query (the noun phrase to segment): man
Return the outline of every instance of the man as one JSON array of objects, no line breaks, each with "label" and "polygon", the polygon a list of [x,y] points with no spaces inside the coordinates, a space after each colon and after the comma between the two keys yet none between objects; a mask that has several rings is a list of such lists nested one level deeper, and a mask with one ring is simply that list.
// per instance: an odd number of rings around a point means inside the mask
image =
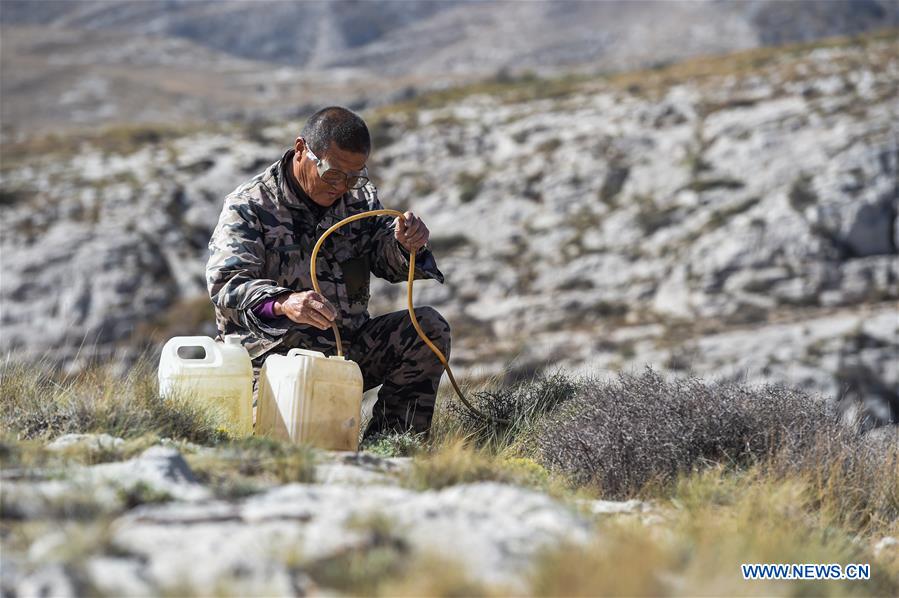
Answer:
[{"label": "man", "polygon": [[[327,107],[310,117],[294,145],[281,159],[228,195],[209,245],[210,255],[206,271],[209,294],[214,304],[219,335],[239,334],[250,355],[257,375],[267,355],[299,347],[333,354],[336,346],[331,324],[336,321],[347,357],[360,365],[366,390],[382,384],[366,438],[386,431],[428,432],[443,365],[418,336],[405,310],[373,318],[367,313],[370,273],[395,283],[407,280],[410,252],[417,252],[415,278],[444,279],[427,244],[429,233],[427,226],[410,211],[401,219],[374,217],[362,219],[340,228],[327,239],[318,254],[317,273],[322,295],[311,290],[310,259],[313,246],[326,229],[349,215],[382,208],[366,168],[371,146],[369,131],[361,117],[342,107]],[[449,357],[451,329],[439,313],[430,307],[415,308],[424,333]]]}]

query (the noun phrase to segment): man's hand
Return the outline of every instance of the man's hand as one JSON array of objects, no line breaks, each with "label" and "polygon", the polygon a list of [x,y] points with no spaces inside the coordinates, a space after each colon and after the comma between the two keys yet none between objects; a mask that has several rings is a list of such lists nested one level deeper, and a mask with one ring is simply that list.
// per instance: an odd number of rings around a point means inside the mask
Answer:
[{"label": "man's hand", "polygon": [[404,218],[396,218],[394,222],[395,228],[395,237],[399,243],[403,245],[410,253],[414,253],[426,244],[429,238],[429,231],[423,221],[414,215],[411,211],[404,212]]},{"label": "man's hand", "polygon": [[302,291],[278,296],[273,307],[274,314],[278,316],[284,315],[294,322],[300,324],[307,324],[323,330],[328,329],[338,313],[327,299],[314,291]]}]

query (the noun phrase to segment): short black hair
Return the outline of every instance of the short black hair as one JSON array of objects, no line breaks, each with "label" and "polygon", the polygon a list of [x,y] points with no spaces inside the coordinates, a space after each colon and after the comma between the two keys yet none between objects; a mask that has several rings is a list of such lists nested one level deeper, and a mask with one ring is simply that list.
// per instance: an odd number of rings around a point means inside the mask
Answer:
[{"label": "short black hair", "polygon": [[318,111],[309,118],[303,128],[301,134],[312,151],[320,157],[330,146],[334,141],[341,150],[368,155],[371,148],[371,140],[368,128],[362,118],[348,109],[340,106],[329,106]]}]

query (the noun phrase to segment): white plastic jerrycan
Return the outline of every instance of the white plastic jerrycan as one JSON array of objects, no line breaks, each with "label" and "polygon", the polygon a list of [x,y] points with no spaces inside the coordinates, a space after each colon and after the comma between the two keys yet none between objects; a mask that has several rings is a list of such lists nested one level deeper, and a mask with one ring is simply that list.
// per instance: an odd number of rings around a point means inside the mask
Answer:
[{"label": "white plastic jerrycan", "polygon": [[321,352],[294,348],[286,356],[272,355],[265,360],[259,378],[256,433],[300,443],[307,443],[323,449],[356,451],[358,447],[363,391],[363,378],[359,366],[354,362],[338,356],[327,357]]},{"label": "white plastic jerrycan", "polygon": [[[227,431],[234,436],[251,436],[253,429],[252,401],[253,397],[253,371],[250,356],[242,345],[238,336],[227,335],[222,342],[216,342],[211,338],[203,336],[174,337],[165,344],[162,350],[158,374],[160,395],[164,397],[176,393],[190,400],[197,400],[205,407],[211,409],[220,415]],[[190,357],[186,354],[203,353],[202,358]]]}]

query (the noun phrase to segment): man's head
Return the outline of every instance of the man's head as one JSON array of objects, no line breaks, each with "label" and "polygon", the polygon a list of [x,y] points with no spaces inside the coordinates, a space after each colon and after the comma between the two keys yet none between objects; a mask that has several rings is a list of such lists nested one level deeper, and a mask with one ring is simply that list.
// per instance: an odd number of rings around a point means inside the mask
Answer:
[{"label": "man's head", "polygon": [[371,147],[370,135],[367,127],[360,117],[346,108],[331,106],[318,111],[309,118],[295,144],[296,151],[293,161],[293,172],[299,183],[316,204],[330,206],[351,187],[355,176],[368,175],[363,172]]}]

